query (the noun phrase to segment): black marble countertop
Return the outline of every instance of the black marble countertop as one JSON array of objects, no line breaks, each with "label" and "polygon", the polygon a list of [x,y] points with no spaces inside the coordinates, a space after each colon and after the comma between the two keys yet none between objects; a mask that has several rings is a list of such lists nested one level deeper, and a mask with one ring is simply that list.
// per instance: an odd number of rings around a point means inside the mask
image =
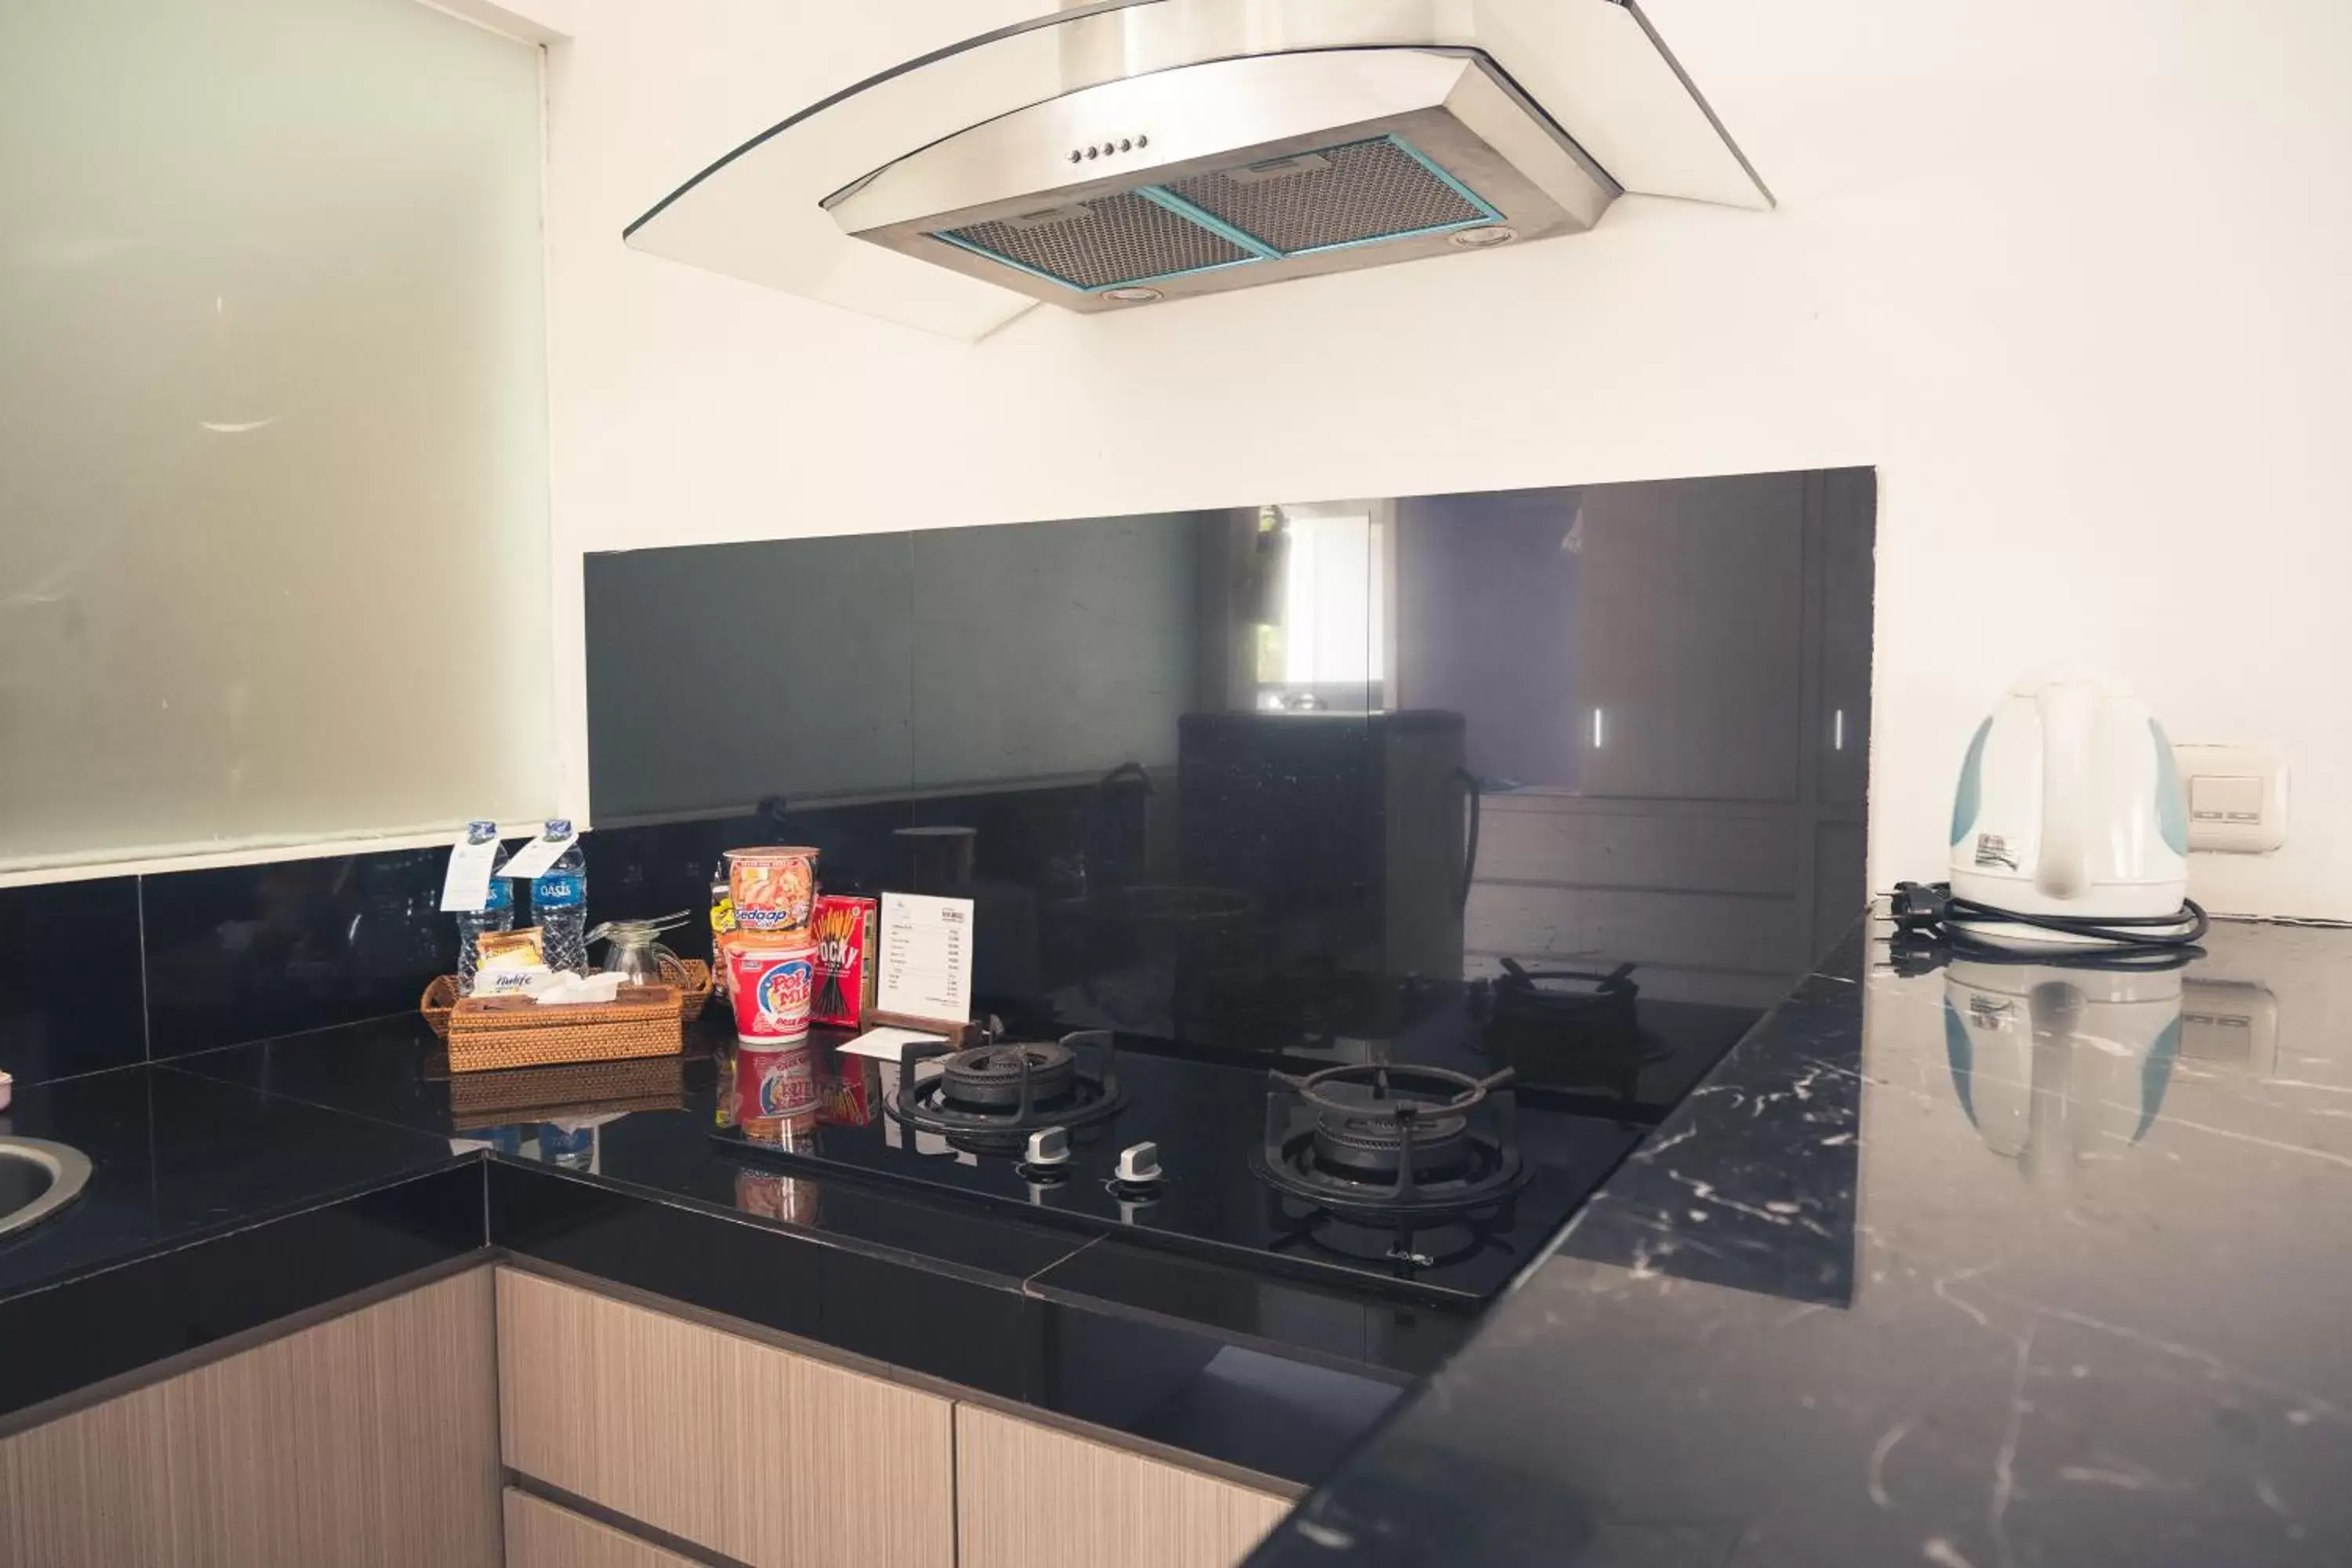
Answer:
[{"label": "black marble countertop", "polygon": [[2168,974],[1970,965],[1898,974],[1859,932],[1737,1047],[1493,1310],[1474,1324],[1031,1224],[944,1197],[742,1164],[711,1143],[718,1063],[693,1056],[650,1103],[536,1121],[455,1104],[415,1019],[386,1020],[19,1089],[7,1131],[79,1143],[97,1161],[91,1189],[64,1217],[0,1245],[0,1342],[44,1349],[0,1359],[0,1427],[73,1393],[354,1289],[498,1247],[1320,1489],[1260,1549],[1258,1564],[1455,1563],[1742,1568],[1881,1562],[1954,1565],[2347,1563],[2352,1550],[2352,1252],[2339,1215],[2352,1175],[2352,931],[2222,923],[2196,963]]},{"label": "black marble countertop", "polygon": [[0,1241],[0,1301],[67,1283],[236,1228],[460,1163],[447,1142],[193,1074],[133,1067],[20,1088],[0,1119],[0,1132],[67,1143],[90,1157],[93,1173],[81,1196],[54,1218]]},{"label": "black marble countertop", "polygon": [[2104,1564],[2219,1568],[2352,1563],[2352,931],[2221,922],[2196,963],[2168,974],[1967,964],[1907,975],[1889,969],[1884,944],[1851,940],[1733,1052],[1487,1316],[1467,1348],[1425,1383],[1251,1559],[1260,1568],[1402,1563],[1740,1568],[1904,1563],[1958,1568]]}]

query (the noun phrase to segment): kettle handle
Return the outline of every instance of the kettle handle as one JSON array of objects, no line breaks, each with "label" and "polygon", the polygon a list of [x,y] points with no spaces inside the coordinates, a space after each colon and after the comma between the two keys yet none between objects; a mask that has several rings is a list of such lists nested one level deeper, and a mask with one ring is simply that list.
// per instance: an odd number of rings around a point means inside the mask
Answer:
[{"label": "kettle handle", "polygon": [[2062,680],[2044,687],[2034,698],[2042,733],[2042,823],[2034,880],[2036,889],[2047,897],[2070,900],[2087,890],[2094,738],[2099,693],[2092,682]]}]

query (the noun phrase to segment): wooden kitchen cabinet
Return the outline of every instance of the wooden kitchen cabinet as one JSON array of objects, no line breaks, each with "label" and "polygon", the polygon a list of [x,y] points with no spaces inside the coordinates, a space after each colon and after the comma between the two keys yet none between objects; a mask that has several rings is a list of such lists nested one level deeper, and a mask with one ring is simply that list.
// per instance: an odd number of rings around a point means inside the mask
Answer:
[{"label": "wooden kitchen cabinet", "polygon": [[506,1568],[706,1568],[698,1560],[684,1556],[511,1487],[505,1493]]},{"label": "wooden kitchen cabinet", "polygon": [[501,1558],[490,1274],[475,1269],[346,1314],[0,1440],[0,1568],[262,1568],[352,1564],[388,1568],[496,1568]]},{"label": "wooden kitchen cabinet", "polygon": [[[0,1439],[0,1568],[702,1568],[696,1552],[759,1568],[1223,1568],[1243,1557],[1288,1509],[1282,1497],[509,1268],[447,1278]],[[528,1479],[652,1528],[665,1546],[502,1482],[501,1461]]]},{"label": "wooden kitchen cabinet", "polygon": [[1288,1510],[1291,1503],[1281,1498],[982,1407],[960,1404],[956,1409],[959,1568],[1228,1568],[1246,1555]]},{"label": "wooden kitchen cabinet", "polygon": [[101,1568],[104,1564],[174,1563],[170,1455],[165,1443],[165,1393],[159,1384],[0,1441],[0,1568]]},{"label": "wooden kitchen cabinet", "polygon": [[504,1462],[524,1476],[754,1568],[953,1568],[955,1558],[953,1418],[949,1400],[681,1319],[507,1268],[498,1277],[498,1326]]}]

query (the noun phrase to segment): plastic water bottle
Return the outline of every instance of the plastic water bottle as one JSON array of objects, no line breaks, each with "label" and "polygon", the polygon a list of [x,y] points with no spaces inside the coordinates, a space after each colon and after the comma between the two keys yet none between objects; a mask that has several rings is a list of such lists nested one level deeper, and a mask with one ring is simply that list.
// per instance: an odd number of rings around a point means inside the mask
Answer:
[{"label": "plastic water bottle", "polygon": [[[494,875],[489,879],[486,906],[479,911],[461,911],[456,915],[459,936],[457,976],[460,995],[473,994],[478,963],[478,941],[484,931],[505,931],[512,929],[514,919],[513,898],[509,883],[504,878]],[[498,833],[495,822],[478,819],[467,824],[468,843],[477,845],[497,842]]]},{"label": "plastic water bottle", "polygon": [[[576,841],[532,882],[531,914],[541,933],[545,959],[550,970],[585,973],[589,967],[586,937],[586,883],[584,852]],[[544,829],[544,838],[554,842],[572,836],[572,824],[566,819],[547,819]]]}]

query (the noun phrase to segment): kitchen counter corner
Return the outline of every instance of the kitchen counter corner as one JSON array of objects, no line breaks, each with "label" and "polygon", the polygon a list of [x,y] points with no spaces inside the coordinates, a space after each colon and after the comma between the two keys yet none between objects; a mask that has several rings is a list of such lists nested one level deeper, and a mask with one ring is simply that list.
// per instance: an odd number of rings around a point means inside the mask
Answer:
[{"label": "kitchen counter corner", "polygon": [[2340,1563],[2352,1557],[2351,1248],[2335,1218],[2352,1194],[2352,931],[2224,922],[2187,971],[2186,1021],[2140,1038],[2123,1008],[2132,988],[2057,970],[2014,980],[1966,965],[1907,975],[1867,962],[1874,948],[1852,941],[1741,1044],[1490,1314],[1466,1350],[1429,1380],[1251,1559],[1256,1568],[1437,1563],[1808,1568],[1825,1563],[2193,1565]]}]

